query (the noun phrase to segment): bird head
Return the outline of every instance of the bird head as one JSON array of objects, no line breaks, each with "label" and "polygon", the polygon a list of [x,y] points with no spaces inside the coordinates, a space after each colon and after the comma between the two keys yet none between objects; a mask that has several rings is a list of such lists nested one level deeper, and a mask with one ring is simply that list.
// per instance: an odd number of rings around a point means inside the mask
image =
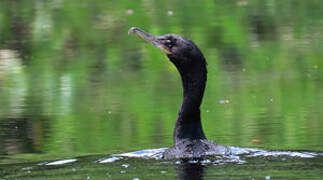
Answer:
[{"label": "bird head", "polygon": [[168,56],[168,57],[175,65],[180,71],[185,69],[189,69],[193,68],[189,66],[192,66],[201,65],[205,66],[206,63],[204,58],[203,55],[199,49],[192,41],[188,40],[181,36],[174,34],[167,34],[160,36],[155,36],[136,27],[133,27],[129,29],[128,33],[132,33],[137,35],[141,38],[157,47]]}]

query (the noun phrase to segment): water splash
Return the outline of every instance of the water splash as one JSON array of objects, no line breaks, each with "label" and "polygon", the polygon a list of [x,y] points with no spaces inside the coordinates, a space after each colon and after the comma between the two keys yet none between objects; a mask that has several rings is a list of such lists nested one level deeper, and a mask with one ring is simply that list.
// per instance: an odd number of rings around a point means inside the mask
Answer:
[{"label": "water splash", "polygon": [[[202,160],[190,160],[185,162],[195,164],[193,163],[210,164],[219,165],[223,164],[232,163],[243,164],[247,162],[244,158],[263,157],[290,157],[309,158],[313,158],[319,156],[323,156],[323,153],[316,152],[294,151],[275,151],[267,150],[256,148],[248,148],[234,147],[228,146],[228,153],[221,155],[209,156]],[[121,157],[142,158],[151,158],[161,160],[163,156],[163,152],[168,148],[160,148],[156,149],[150,149],[138,151],[111,155],[114,157]],[[181,163],[181,161],[177,161],[174,163]]]},{"label": "water splash", "polygon": [[[168,161],[163,163],[178,164],[184,163],[196,164],[198,163],[204,165],[210,164],[217,165],[221,165],[230,163],[243,164],[247,163],[246,157],[247,158],[275,157],[287,157],[294,158],[292,157],[304,158],[314,158],[318,156],[323,156],[323,153],[319,152],[294,151],[273,151],[256,148],[247,148],[235,147],[227,146],[228,150],[227,154],[215,155],[211,155],[201,160],[197,160],[193,159],[185,161],[177,160],[179,161]],[[107,158],[100,159],[95,161],[102,164],[107,163],[112,163],[121,160],[125,158],[143,158],[161,160],[163,159],[163,152],[165,152],[167,148],[160,148],[156,149],[149,149],[138,151],[130,152],[119,154],[114,154]],[[37,165],[44,165],[48,166],[69,164],[77,161],[77,159],[66,159],[50,162],[46,162],[40,163]],[[122,167],[126,168],[129,167],[129,164],[122,164]]]}]

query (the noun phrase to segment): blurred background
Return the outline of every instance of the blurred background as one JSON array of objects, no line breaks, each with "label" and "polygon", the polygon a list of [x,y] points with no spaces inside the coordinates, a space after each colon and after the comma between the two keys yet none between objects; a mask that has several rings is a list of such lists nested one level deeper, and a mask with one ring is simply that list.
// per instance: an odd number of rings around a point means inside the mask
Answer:
[{"label": "blurred background", "polygon": [[192,0],[165,0],[161,1],[105,0],[78,1],[66,0],[31,0],[25,1],[5,0],[0,2],[0,154],[70,154],[95,153],[111,153],[172,146],[173,129],[182,97],[181,81],[177,71],[161,51],[132,35],[128,36],[127,32],[130,27],[136,26],[154,34],[176,33],[194,41],[200,48],[208,61],[208,82],[201,110],[204,130],[209,139],[227,145],[246,147],[259,147],[269,149],[283,149],[323,151],[323,50],[323,4],[321,0],[255,0],[237,1],[205,0],[199,4]]}]

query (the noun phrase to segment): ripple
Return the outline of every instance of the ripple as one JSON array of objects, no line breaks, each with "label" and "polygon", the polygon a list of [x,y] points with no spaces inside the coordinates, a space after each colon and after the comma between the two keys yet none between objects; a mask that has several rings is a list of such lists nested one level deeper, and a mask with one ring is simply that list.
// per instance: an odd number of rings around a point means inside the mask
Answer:
[{"label": "ripple", "polygon": [[[256,158],[265,157],[290,157],[309,158],[313,158],[319,156],[323,156],[323,153],[317,152],[295,151],[281,151],[267,150],[256,148],[249,148],[237,147],[227,146],[228,150],[227,154],[218,155],[214,155],[208,156],[202,160],[194,160],[196,159],[184,161],[190,163],[210,164],[219,165],[223,164],[232,163],[243,164],[247,162],[244,158],[249,158],[258,157]],[[144,150],[112,155],[115,157],[122,157],[143,158],[150,158],[157,159],[161,160],[163,153],[168,148],[160,148],[156,149],[150,149]],[[175,164],[179,164],[183,163],[183,161],[175,161]]]},{"label": "ripple", "polygon": [[99,163],[111,163],[119,160],[123,158],[120,157],[113,157],[109,158],[98,160]]},{"label": "ripple", "polygon": [[65,160],[60,160],[47,163],[45,165],[49,166],[54,165],[62,165],[72,163],[77,161],[77,159],[63,159]]}]

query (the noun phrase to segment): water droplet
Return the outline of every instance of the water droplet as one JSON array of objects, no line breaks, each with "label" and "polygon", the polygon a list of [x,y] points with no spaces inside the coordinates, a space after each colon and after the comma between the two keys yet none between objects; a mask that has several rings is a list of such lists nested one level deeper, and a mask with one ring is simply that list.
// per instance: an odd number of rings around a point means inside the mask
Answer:
[{"label": "water droplet", "polygon": [[202,164],[206,164],[211,163],[211,161],[207,159],[206,160],[202,160],[201,162]]},{"label": "water droplet", "polygon": [[168,16],[172,16],[173,15],[173,11],[170,10],[167,12]]},{"label": "water droplet", "polygon": [[89,176],[87,176],[86,179],[89,180],[92,178]]},{"label": "water droplet", "polygon": [[198,163],[198,160],[192,160],[188,161],[190,164],[194,164]]},{"label": "water droplet", "polygon": [[26,168],[22,168],[22,170],[31,170],[33,168],[31,167],[24,167]]},{"label": "water droplet", "polygon": [[122,164],[122,167],[127,168],[131,165],[128,164]]},{"label": "water droplet", "polygon": [[207,110],[206,110],[207,113],[211,111]]}]

